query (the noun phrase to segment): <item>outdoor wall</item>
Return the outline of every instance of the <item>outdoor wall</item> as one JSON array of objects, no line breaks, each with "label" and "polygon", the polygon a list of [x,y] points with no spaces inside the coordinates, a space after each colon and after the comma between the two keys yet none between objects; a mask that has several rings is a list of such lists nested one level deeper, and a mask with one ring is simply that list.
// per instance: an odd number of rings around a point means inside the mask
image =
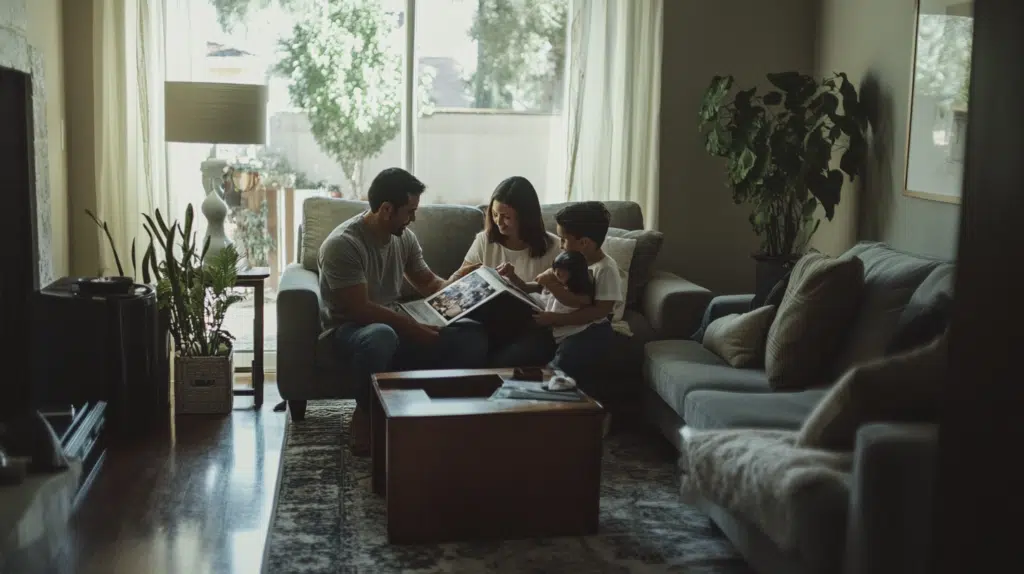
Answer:
[{"label": "outdoor wall", "polygon": [[[486,201],[497,183],[514,174],[531,179],[543,199],[558,200],[564,167],[560,162],[561,153],[551,153],[552,145],[564,150],[564,138],[559,137],[560,117],[537,114],[449,111],[438,111],[417,121],[415,172],[429,186],[424,201],[475,205]],[[341,168],[321,150],[311,134],[304,114],[292,112],[274,114],[270,121],[270,147],[285,157],[292,167],[314,181],[325,180],[332,184],[345,181]],[[365,162],[363,169],[363,189],[383,168],[402,165],[401,136],[386,144],[379,155]]]}]

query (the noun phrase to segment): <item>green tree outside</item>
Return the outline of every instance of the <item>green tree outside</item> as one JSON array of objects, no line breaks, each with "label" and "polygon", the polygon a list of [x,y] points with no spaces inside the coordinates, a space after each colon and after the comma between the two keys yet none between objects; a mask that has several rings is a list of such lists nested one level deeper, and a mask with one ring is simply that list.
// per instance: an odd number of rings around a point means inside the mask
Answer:
[{"label": "green tree outside", "polygon": [[568,0],[478,0],[478,8],[475,20],[469,31],[470,37],[476,40],[478,50],[477,69],[466,81],[476,108],[509,109],[550,112],[560,110],[564,84],[567,36]]}]

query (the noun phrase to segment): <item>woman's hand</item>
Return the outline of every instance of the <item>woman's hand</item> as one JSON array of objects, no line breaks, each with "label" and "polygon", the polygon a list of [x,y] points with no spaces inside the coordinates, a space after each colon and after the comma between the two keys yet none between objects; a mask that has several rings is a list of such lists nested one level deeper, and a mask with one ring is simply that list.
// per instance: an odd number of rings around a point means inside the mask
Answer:
[{"label": "woman's hand", "polygon": [[498,274],[506,278],[510,278],[515,275],[515,268],[511,263],[505,262],[498,265],[495,269]]},{"label": "woman's hand", "polygon": [[473,264],[465,264],[451,275],[451,277],[444,283],[444,287],[455,282],[472,272],[481,267],[481,264],[477,263]]},{"label": "woman's hand", "polygon": [[496,269],[497,272],[508,281],[520,289],[526,291],[527,287],[526,283],[515,273],[515,269],[513,265],[507,262],[499,265]]}]

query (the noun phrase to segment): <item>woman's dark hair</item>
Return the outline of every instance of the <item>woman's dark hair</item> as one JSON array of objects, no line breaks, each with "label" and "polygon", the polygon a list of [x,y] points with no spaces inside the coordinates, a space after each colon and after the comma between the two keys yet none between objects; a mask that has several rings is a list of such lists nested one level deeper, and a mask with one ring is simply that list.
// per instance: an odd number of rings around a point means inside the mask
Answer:
[{"label": "woman's dark hair", "polygon": [[585,258],[581,253],[572,251],[563,251],[554,260],[552,264],[552,269],[568,271],[569,277],[566,286],[570,292],[579,295],[587,295],[593,298],[595,290],[595,285],[591,275],[589,267]]},{"label": "woman's dark hair", "polygon": [[513,176],[500,182],[492,194],[485,216],[484,229],[488,242],[504,244],[505,239],[493,221],[493,205],[496,201],[506,205],[515,210],[517,218],[519,237],[528,245],[530,257],[535,258],[543,256],[554,243],[545,229],[538,196],[534,186],[523,176]]}]

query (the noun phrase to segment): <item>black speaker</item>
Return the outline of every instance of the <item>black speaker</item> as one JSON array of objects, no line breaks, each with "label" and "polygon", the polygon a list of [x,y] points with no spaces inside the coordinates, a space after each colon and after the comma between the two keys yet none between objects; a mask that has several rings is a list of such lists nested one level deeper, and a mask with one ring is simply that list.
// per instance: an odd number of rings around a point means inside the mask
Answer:
[{"label": "black speaker", "polygon": [[40,408],[56,404],[79,404],[103,400],[108,406],[107,424],[112,431],[134,432],[157,423],[169,413],[169,383],[165,368],[167,349],[160,349],[159,320],[156,292],[152,286],[127,283],[115,288],[112,282],[104,282],[106,287],[94,288],[97,281],[90,279],[62,278],[39,291],[34,298],[33,313],[33,400]]}]

